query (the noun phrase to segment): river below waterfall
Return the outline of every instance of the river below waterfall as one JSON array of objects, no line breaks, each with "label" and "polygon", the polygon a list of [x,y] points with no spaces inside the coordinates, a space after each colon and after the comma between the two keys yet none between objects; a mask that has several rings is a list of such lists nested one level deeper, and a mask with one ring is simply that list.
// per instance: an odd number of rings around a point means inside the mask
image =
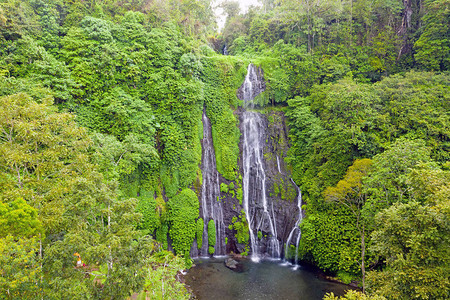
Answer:
[{"label": "river below waterfall", "polygon": [[222,300],[233,299],[258,300],[265,299],[288,300],[293,299],[312,300],[321,299],[328,291],[338,295],[343,295],[350,287],[340,284],[327,281],[318,277],[316,273],[303,267],[297,267],[295,268],[290,265],[284,264],[280,261],[263,261],[256,263],[246,259],[241,261],[243,267],[243,271],[239,273],[228,269],[224,264],[224,258],[213,258],[209,259],[201,259],[195,260],[195,266],[189,270],[185,277],[186,282],[191,288],[195,296],[201,300]]}]

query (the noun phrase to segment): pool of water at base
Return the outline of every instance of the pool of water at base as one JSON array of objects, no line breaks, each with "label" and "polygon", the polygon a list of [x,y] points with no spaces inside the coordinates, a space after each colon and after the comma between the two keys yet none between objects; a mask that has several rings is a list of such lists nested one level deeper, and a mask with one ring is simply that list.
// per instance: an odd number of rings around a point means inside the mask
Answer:
[{"label": "pool of water at base", "polygon": [[242,272],[236,272],[227,268],[224,263],[225,258],[210,258],[206,259],[198,259],[194,261],[195,266],[191,268],[185,276],[186,283],[191,287],[195,296],[200,300],[225,300],[229,299],[256,300],[268,299],[285,300],[297,299],[308,300],[316,300],[322,299],[327,292],[332,292],[336,295],[342,295],[350,288],[345,285],[328,281],[318,277],[316,272],[300,266],[293,266],[290,264],[279,261],[263,261],[256,263],[246,259],[240,260],[243,269]]}]

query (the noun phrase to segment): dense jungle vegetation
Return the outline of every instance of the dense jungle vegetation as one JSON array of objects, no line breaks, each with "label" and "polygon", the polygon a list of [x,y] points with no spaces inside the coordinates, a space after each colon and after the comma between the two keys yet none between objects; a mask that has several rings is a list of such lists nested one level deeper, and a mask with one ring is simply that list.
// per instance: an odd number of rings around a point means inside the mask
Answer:
[{"label": "dense jungle vegetation", "polygon": [[[344,282],[358,281],[366,295],[350,292],[347,299],[449,299],[450,295],[450,0],[353,0],[349,1],[291,0],[262,0],[261,5],[240,13],[238,2],[228,1],[221,4],[227,16],[223,33],[218,33],[211,0],[0,0],[0,297],[8,299],[123,299],[136,293],[156,299],[189,299],[188,291],[174,278],[179,270],[190,266],[189,250],[204,221],[199,218],[198,195],[203,177],[200,170],[203,109],[211,120],[218,172],[226,179],[240,185],[238,120],[232,112],[243,104],[235,97],[250,62],[262,67],[268,88],[258,99],[261,107],[284,111],[288,121],[290,151],[285,160],[304,195],[304,219],[299,253],[302,259],[334,275]],[[81,266],[75,268],[78,257],[82,260]],[[230,55],[221,55],[225,46]]]}]

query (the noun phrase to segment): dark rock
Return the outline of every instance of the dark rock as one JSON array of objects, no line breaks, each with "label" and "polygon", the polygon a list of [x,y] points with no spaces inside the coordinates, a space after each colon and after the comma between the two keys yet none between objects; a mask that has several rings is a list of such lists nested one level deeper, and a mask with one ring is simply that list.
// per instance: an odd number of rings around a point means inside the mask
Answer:
[{"label": "dark rock", "polygon": [[[299,214],[297,204],[297,189],[291,180],[291,169],[284,161],[289,148],[288,130],[283,112],[269,110],[263,114],[259,113],[259,124],[261,133],[260,140],[265,176],[265,190],[269,213],[276,231],[276,242],[279,246],[281,259],[284,255],[284,247],[290,232],[295,225]],[[214,254],[221,255],[232,253],[246,253],[250,255],[252,251],[250,241],[246,244],[239,243],[236,238],[237,232],[233,224],[241,221],[240,217],[244,209],[237,196],[238,189],[243,190],[243,160],[242,156],[243,144],[242,139],[239,144],[241,156],[238,163],[239,180],[231,181],[219,174],[210,178],[218,178],[218,182],[210,183],[211,186],[229,185],[233,183],[234,188],[230,188],[229,192],[219,191],[219,195],[215,194],[207,197],[209,199],[218,199],[222,208],[223,228],[224,237],[216,239],[223,242],[222,250]],[[261,258],[268,255],[275,240],[271,236],[271,224],[267,222],[267,210],[265,213],[261,202],[252,200],[249,209],[249,217],[253,220],[263,219],[266,221],[259,223],[259,232],[255,229],[252,234],[256,237]],[[250,93],[252,97],[265,90],[265,85],[262,69],[252,65],[248,67],[254,75],[250,77],[253,87]],[[262,184],[253,178],[249,182],[249,199],[262,199]],[[202,250],[198,251],[196,245],[192,247],[191,255],[194,257],[207,255],[208,245],[207,235],[204,233]],[[244,108],[239,108],[233,113],[240,121],[239,127],[242,133]],[[206,162],[203,154],[202,163],[203,180],[207,182],[207,177],[203,167]],[[259,171],[251,164],[250,172],[255,178]],[[237,93],[239,98],[243,99],[245,91],[242,86]],[[201,216],[205,220],[205,229],[209,217],[203,216],[202,212],[203,204],[200,208]],[[212,125],[206,124],[206,129]],[[211,161],[210,166],[216,163]],[[211,211],[209,205],[207,211]],[[234,257],[234,261],[240,261]],[[265,219],[261,217],[266,214]]]},{"label": "dark rock", "polygon": [[237,253],[243,253],[245,250],[245,245],[241,244],[237,244],[236,246],[237,250]]},{"label": "dark rock", "polygon": [[233,258],[229,257],[224,262],[226,267],[235,272],[239,272],[240,273],[244,272],[244,268],[243,264],[239,262]]},{"label": "dark rock", "polygon": [[225,261],[225,266],[231,269],[236,269],[238,264],[240,264],[237,261],[232,258],[227,258]]}]

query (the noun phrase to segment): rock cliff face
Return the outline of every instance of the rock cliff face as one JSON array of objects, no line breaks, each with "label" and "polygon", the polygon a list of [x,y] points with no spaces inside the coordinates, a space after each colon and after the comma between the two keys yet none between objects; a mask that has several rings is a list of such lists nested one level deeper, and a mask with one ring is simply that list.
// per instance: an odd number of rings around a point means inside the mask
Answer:
[{"label": "rock cliff face", "polygon": [[[258,174],[257,167],[251,162],[249,170],[248,201],[248,214],[247,219],[252,223],[250,227],[256,237],[253,243],[257,245],[250,248],[254,259],[264,258],[284,258],[284,245],[292,228],[295,224],[299,212],[296,204],[297,190],[290,180],[290,172],[283,161],[289,148],[286,127],[283,112],[270,112],[266,114],[258,114],[262,157],[262,167],[264,171],[265,183],[263,192],[261,184],[257,182],[262,174]],[[241,149],[240,171],[245,174],[244,157],[245,140],[241,138],[240,148]],[[240,123],[241,131],[244,131],[246,112],[240,112]],[[266,204],[262,202],[264,196]],[[244,183],[244,196],[246,188]],[[248,147],[253,148],[252,143]]]},{"label": "rock cliff face", "polygon": [[[211,130],[211,124],[205,113],[203,113],[202,121],[203,123],[202,160],[202,184],[200,204],[200,216],[203,220],[203,235],[202,244],[197,246],[198,252],[196,256],[206,256],[213,251],[213,249],[209,247],[214,247],[214,254],[217,255],[226,255],[225,242],[225,226],[223,220],[223,213],[224,211],[220,197],[219,174],[216,167],[216,161]],[[208,230],[208,225],[211,220],[213,221],[215,230]],[[212,246],[211,241],[215,241]],[[214,239],[211,235],[214,234]],[[193,249],[195,254],[196,249]]]},{"label": "rock cliff face", "polygon": [[[288,139],[288,133],[283,112],[267,110],[265,114],[247,109],[253,108],[252,99],[265,90],[265,85],[262,69],[249,64],[247,77],[237,93],[238,97],[245,102],[244,107],[234,112],[240,123],[239,127],[242,133],[240,143],[239,179],[235,181],[228,181],[219,175],[216,190],[220,190],[220,195],[217,201],[221,211],[220,215],[225,226],[225,237],[217,236],[216,243],[224,243],[226,253],[245,253],[251,255],[252,259],[257,260],[265,258],[284,258],[285,244],[294,227],[298,225],[299,208],[297,200],[299,191],[290,179],[290,171],[284,161],[289,148]],[[211,137],[204,135],[203,145],[211,144],[206,139]],[[203,189],[202,193],[213,188],[209,187]],[[215,255],[225,253],[219,250]],[[202,195],[202,204],[206,200]]]}]

